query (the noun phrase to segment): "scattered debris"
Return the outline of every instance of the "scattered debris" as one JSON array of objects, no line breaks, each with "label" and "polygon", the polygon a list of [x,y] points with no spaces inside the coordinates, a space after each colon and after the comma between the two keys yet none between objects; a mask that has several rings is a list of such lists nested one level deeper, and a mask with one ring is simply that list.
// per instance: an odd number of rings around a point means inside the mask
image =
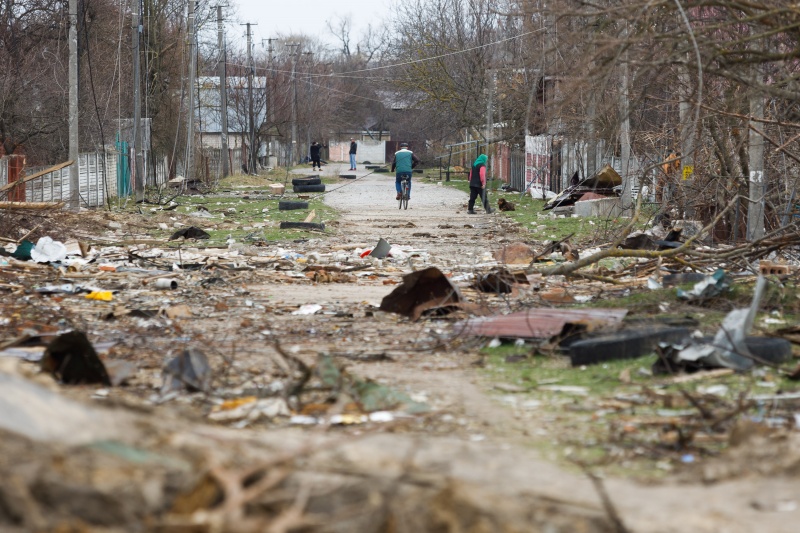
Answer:
[{"label": "scattered debris", "polygon": [[191,239],[209,239],[211,235],[201,229],[194,226],[189,226],[191,227],[182,228],[174,233],[169,239],[170,241],[180,239],[178,238]]},{"label": "scattered debris", "polygon": [[99,358],[94,348],[84,333],[79,331],[71,331],[55,338],[47,347],[41,360],[41,367],[42,371],[49,373],[64,384],[74,385],[89,384],[99,384],[110,386],[111,382],[105,367]]},{"label": "scattered debris", "polygon": [[180,355],[173,358],[165,365],[163,372],[163,384],[161,390],[162,396],[173,391],[187,390],[192,392],[209,390],[211,381],[211,369],[204,353],[196,348],[187,348]]},{"label": "scattered debris", "polygon": [[512,293],[517,285],[530,285],[525,272],[518,272],[512,273],[505,269],[498,269],[486,274],[479,275],[471,286],[483,292],[499,294],[508,294]]}]

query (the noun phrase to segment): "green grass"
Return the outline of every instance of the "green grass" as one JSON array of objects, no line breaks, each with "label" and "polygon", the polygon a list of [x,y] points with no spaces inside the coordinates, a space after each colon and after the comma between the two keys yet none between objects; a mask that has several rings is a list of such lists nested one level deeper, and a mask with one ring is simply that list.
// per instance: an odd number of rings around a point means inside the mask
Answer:
[{"label": "green grass", "polygon": [[[283,221],[302,222],[313,209],[316,214],[313,223],[334,221],[338,215],[336,210],[324,204],[321,193],[308,193],[309,208],[305,210],[280,211],[278,207],[279,201],[298,199],[298,195],[293,193],[290,180],[283,198],[263,198],[270,194],[269,184],[278,181],[269,181],[261,176],[235,176],[224,179],[217,190],[209,194],[180,196],[173,199],[178,205],[172,217],[185,224],[194,224],[209,233],[211,239],[198,241],[193,245],[203,247],[227,246],[226,241],[231,238],[240,243],[291,241],[297,239],[326,236],[330,230],[323,232],[279,229],[279,223]],[[148,233],[151,237],[166,240],[176,231],[170,220],[168,230],[160,230],[156,222]],[[214,218],[191,217],[201,207],[206,209]],[[153,216],[160,216],[163,221],[166,212],[155,212]],[[176,241],[168,245],[178,246],[182,244]],[[335,184],[338,180],[332,179],[327,181]]]}]

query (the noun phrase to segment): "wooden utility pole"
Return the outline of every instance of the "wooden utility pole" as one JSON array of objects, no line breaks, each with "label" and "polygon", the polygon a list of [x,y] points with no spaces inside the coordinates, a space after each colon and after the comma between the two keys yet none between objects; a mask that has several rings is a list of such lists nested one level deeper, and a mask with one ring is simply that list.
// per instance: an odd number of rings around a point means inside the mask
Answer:
[{"label": "wooden utility pole", "polygon": [[141,108],[140,53],[140,38],[142,27],[138,0],[132,0],[133,7],[132,12],[132,39],[134,87],[133,149],[132,174],[134,181],[135,198],[138,203],[144,200],[145,176],[142,154]]},{"label": "wooden utility pole", "polygon": [[217,9],[218,41],[218,49],[219,53],[218,66],[218,71],[220,95],[220,109],[221,117],[220,146],[221,170],[223,178],[230,174],[228,142],[227,80],[226,77],[226,49],[224,40],[222,10],[222,6],[218,4]]},{"label": "wooden utility pole", "polygon": [[189,0],[188,23],[188,47],[190,59],[189,64],[189,79],[187,85],[189,89],[187,129],[186,178],[193,178],[194,135],[195,131],[195,118],[194,113],[195,101],[194,99],[196,87],[196,58],[195,45],[196,41],[195,34],[195,8],[196,0]]},{"label": "wooden utility pole", "polygon": [[69,167],[70,185],[69,208],[74,211],[78,211],[80,206],[79,183],[79,137],[78,120],[79,116],[78,107],[78,62],[77,39],[77,25],[78,21],[77,10],[77,0],[69,0],[69,70],[68,74],[69,82],[69,157],[74,163]]},{"label": "wooden utility pole", "polygon": [[246,41],[247,49],[247,77],[248,99],[248,113],[249,141],[250,149],[248,153],[248,170],[250,174],[256,173],[257,149],[255,145],[256,139],[254,117],[253,90],[254,65],[252,55],[252,46],[251,23],[246,23],[247,31]]},{"label": "wooden utility pole", "polygon": [[295,164],[294,160],[297,143],[297,95],[296,72],[297,60],[299,53],[299,49],[295,51],[294,47],[298,47],[301,45],[297,43],[291,43],[286,46],[293,48],[293,57],[291,77],[292,81],[292,95],[291,118],[292,125],[291,134],[291,140],[289,162],[289,166]]}]

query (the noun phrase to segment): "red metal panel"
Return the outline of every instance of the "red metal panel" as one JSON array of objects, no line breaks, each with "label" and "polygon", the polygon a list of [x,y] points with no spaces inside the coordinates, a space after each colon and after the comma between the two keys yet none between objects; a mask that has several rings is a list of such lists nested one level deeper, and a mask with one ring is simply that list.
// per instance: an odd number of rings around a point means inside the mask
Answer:
[{"label": "red metal panel", "polygon": [[627,309],[567,309],[537,308],[506,315],[491,317],[470,319],[462,323],[464,328],[462,333],[476,336],[529,339],[548,339],[558,335],[562,332],[566,324],[580,324],[598,326],[617,326],[627,314]]}]

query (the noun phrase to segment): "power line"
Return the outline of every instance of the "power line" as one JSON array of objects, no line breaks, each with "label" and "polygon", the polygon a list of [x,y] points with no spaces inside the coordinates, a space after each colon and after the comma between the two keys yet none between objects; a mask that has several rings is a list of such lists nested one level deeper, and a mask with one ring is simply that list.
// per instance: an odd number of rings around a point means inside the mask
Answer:
[{"label": "power line", "polygon": [[[351,77],[346,75],[366,72],[403,66],[435,60],[476,50],[492,46],[517,39],[543,31],[545,29],[541,28],[489,43],[484,44],[435,56],[386,65],[336,73],[319,74],[307,73],[307,77]],[[276,73],[291,74],[291,71],[287,71],[276,69],[271,69],[271,72]],[[235,65],[239,67],[245,65]]]}]

